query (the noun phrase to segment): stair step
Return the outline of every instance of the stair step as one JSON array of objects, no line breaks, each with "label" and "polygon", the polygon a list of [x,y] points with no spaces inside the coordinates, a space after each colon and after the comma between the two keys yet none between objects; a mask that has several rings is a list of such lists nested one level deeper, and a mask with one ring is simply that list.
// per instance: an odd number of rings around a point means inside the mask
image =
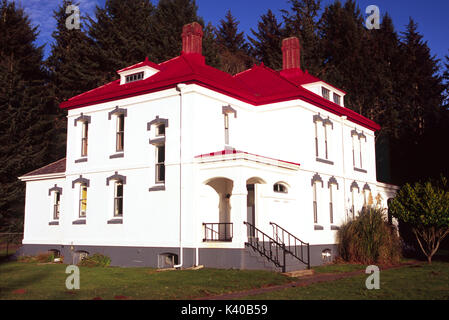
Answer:
[{"label": "stair step", "polygon": [[308,269],[304,270],[297,270],[284,273],[281,274],[288,276],[289,277],[296,277],[294,278],[301,277],[310,276],[314,275],[314,270],[312,269]]}]

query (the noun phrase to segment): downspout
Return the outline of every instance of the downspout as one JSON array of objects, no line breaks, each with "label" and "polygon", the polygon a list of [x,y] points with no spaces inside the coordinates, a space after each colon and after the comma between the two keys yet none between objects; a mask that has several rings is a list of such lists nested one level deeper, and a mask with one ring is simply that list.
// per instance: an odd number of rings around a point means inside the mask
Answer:
[{"label": "downspout", "polygon": [[186,84],[181,84],[176,85],[176,89],[180,94],[180,109],[179,116],[180,114],[179,121],[180,125],[179,130],[180,130],[179,137],[179,239],[180,255],[179,264],[174,266],[174,268],[182,268],[183,264],[183,257],[182,234],[182,115],[183,99],[183,95],[182,91]]},{"label": "downspout", "polygon": [[345,121],[347,120],[347,116],[341,116],[341,124],[342,130],[341,128],[342,136],[342,160],[343,178],[344,198],[344,206],[345,214],[345,218],[346,220],[348,216],[347,207],[347,202],[346,178],[345,161],[344,134],[344,129]]}]

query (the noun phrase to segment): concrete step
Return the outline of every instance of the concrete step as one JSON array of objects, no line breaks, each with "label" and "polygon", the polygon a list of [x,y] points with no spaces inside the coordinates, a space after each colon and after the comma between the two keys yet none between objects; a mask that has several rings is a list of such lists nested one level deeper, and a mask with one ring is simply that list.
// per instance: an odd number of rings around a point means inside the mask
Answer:
[{"label": "concrete step", "polygon": [[310,276],[314,275],[314,270],[312,269],[307,269],[303,270],[296,270],[284,273],[281,274],[288,276],[289,277],[294,277],[296,278],[301,277]]}]

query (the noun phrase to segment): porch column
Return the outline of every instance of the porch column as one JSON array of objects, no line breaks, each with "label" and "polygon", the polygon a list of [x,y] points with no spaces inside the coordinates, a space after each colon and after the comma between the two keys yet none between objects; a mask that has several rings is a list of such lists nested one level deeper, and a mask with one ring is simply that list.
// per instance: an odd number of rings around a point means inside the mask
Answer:
[{"label": "porch column", "polygon": [[247,211],[247,194],[246,181],[242,180],[240,182],[241,178],[234,179],[233,191],[230,199],[231,207],[231,220],[233,224],[233,243],[238,246],[243,248],[245,243],[247,240],[247,227],[242,223],[246,221]]}]

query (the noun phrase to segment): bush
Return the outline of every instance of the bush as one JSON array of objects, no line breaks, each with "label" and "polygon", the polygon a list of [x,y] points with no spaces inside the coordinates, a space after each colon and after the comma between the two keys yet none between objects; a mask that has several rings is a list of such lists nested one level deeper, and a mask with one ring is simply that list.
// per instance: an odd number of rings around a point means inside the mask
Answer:
[{"label": "bush", "polygon": [[90,256],[88,256],[81,260],[79,264],[80,266],[95,267],[106,267],[110,265],[111,261],[111,260],[108,256],[97,253],[94,254]]},{"label": "bush", "polygon": [[46,252],[44,253],[40,253],[35,256],[20,256],[18,257],[18,261],[22,262],[45,263],[54,262],[55,257],[53,252]]},{"label": "bush", "polygon": [[383,264],[398,263],[401,257],[401,251],[400,240],[395,230],[389,225],[385,218],[384,210],[372,207],[366,207],[361,210],[356,218],[342,225],[337,234],[338,249],[340,257],[346,261],[351,262],[367,264],[371,264],[378,263]]}]

